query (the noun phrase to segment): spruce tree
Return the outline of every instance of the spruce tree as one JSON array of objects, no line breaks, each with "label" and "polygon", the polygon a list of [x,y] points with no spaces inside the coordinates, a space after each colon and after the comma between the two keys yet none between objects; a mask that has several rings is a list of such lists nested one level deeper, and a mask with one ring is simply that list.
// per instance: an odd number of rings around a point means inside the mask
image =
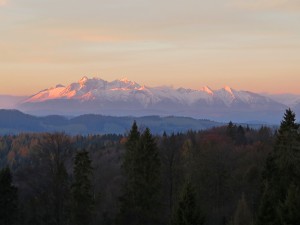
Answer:
[{"label": "spruce tree", "polygon": [[118,219],[118,224],[137,225],[159,224],[158,223],[160,184],[160,160],[157,147],[155,141],[147,127],[145,131],[141,136],[138,130],[136,123],[134,121],[131,131],[130,131],[126,145],[126,150],[122,167],[125,175],[126,180],[123,189],[123,194],[120,199],[121,203],[120,213]]},{"label": "spruce tree", "polygon": [[127,139],[127,141],[125,145],[126,151],[124,156],[124,160],[122,166],[123,169],[127,178],[127,182],[133,182],[134,176],[134,170],[135,158],[137,154],[137,149],[140,138],[140,133],[137,126],[136,121],[134,121],[134,122],[131,129]]},{"label": "spruce tree", "polygon": [[281,200],[286,197],[287,191],[291,183],[295,183],[296,185],[300,185],[300,147],[299,124],[295,123],[295,115],[289,108],[285,114],[278,133],[276,143],[274,149],[274,154],[273,158],[277,168],[277,172],[276,177],[273,176],[275,182],[278,182],[278,190]]},{"label": "spruce tree", "polygon": [[82,151],[76,153],[74,164],[74,182],[72,186],[71,192],[72,196],[72,214],[71,212],[72,218],[72,224],[76,225],[80,225],[84,224],[86,225],[90,224],[92,216],[94,203],[91,182],[92,170],[91,161],[87,151]]},{"label": "spruce tree", "polygon": [[17,216],[18,200],[17,193],[17,189],[16,187],[12,185],[12,175],[10,169],[7,167],[0,171],[0,224],[3,225],[10,225],[15,224]]},{"label": "spruce tree", "polygon": [[191,182],[188,181],[184,186],[181,193],[178,204],[177,208],[175,211],[173,218],[172,225],[200,225],[204,224],[204,218],[199,211],[199,210],[196,204],[196,194],[192,186]]},{"label": "spruce tree", "polygon": [[258,225],[281,225],[281,224],[278,212],[280,203],[284,202],[291,184],[297,185],[295,186],[300,188],[300,147],[299,126],[296,122],[295,115],[289,108],[285,113],[283,120],[277,133],[276,142],[273,150],[270,154],[267,160],[265,170],[263,174],[263,185],[264,189],[260,208],[258,216]]},{"label": "spruce tree", "polygon": [[137,158],[135,166],[136,166],[137,182],[136,197],[136,204],[138,205],[140,212],[139,216],[140,224],[158,224],[159,220],[160,201],[161,179],[161,164],[160,160],[157,146],[155,140],[150,132],[149,128],[146,128],[139,141]]},{"label": "spruce tree", "polygon": [[136,122],[134,121],[127,139],[125,146],[126,152],[125,150],[124,159],[122,164],[122,168],[126,180],[122,188],[123,195],[120,198],[120,212],[117,218],[117,222],[120,224],[136,224],[138,214],[135,203],[135,195],[136,179],[135,168],[136,158],[140,136]]}]

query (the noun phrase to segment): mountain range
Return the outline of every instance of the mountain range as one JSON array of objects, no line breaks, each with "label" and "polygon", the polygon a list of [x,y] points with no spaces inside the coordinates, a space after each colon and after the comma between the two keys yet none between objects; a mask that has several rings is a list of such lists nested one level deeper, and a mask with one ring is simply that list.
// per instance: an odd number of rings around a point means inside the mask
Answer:
[{"label": "mountain range", "polygon": [[[278,123],[281,119],[285,109],[291,107],[300,112],[300,95],[297,102],[297,95],[277,95],[259,94],[248,91],[238,91],[226,86],[218,90],[213,90],[207,86],[196,90],[184,88],[175,88],[166,86],[156,87],[150,87],[125,79],[115,80],[110,82],[99,78],[90,78],[84,77],[77,82],[72,83],[66,86],[61,85],[43,90],[25,99],[21,99],[18,103],[15,108],[34,115],[49,115],[54,114],[74,116],[85,114],[97,114],[115,116],[147,116],[151,115],[166,116],[177,116],[192,117],[198,119],[207,119],[225,122],[232,120],[238,122],[256,122]],[[286,105],[287,101],[290,105]]]}]

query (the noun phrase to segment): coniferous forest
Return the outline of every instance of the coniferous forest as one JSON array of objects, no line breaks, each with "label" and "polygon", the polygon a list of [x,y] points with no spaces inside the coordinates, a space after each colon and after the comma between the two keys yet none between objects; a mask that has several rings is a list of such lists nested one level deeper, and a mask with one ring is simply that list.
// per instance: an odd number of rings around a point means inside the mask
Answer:
[{"label": "coniferous forest", "polygon": [[150,130],[134,122],[130,131],[123,135],[101,135],[71,136],[64,133],[24,133],[17,135],[5,135],[0,137],[0,225],[16,224],[21,225],[172,225],[280,225],[284,224],[295,225],[300,223],[300,132],[295,115],[289,108],[284,114],[280,127],[276,130],[263,126],[259,129],[254,129],[244,126],[237,125],[231,122],[224,126],[202,131],[190,131],[186,133],[166,134],[159,136],[153,135]]}]

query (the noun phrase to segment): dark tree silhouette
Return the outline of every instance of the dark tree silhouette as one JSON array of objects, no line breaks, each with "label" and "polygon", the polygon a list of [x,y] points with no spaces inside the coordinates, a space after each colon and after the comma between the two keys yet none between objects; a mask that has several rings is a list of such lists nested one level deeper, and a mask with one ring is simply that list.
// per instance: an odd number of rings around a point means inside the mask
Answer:
[{"label": "dark tree silhouette", "polygon": [[299,126],[295,121],[295,114],[289,108],[285,113],[283,120],[277,133],[276,141],[273,152],[272,151],[267,160],[265,170],[263,176],[264,180],[263,182],[264,188],[263,195],[258,218],[258,225],[281,225],[279,214],[280,209],[279,205],[286,200],[286,197],[289,189],[292,184],[299,188],[300,182],[300,138],[298,130]]},{"label": "dark tree silhouette", "polygon": [[10,225],[15,224],[16,220],[17,216],[18,218],[17,212],[18,204],[17,189],[16,187],[12,185],[12,175],[10,169],[7,167],[0,171],[0,224],[3,225]]},{"label": "dark tree silhouette", "polygon": [[188,181],[184,186],[179,199],[178,206],[174,214],[172,225],[200,225],[204,224],[204,218],[199,209],[196,203],[196,194],[192,186],[191,182]]},{"label": "dark tree silhouette", "polygon": [[91,221],[93,212],[93,208],[94,202],[92,190],[91,179],[93,168],[92,170],[91,161],[88,152],[84,150],[76,153],[74,164],[74,180],[73,184],[71,188],[72,202],[72,214],[71,212],[72,218],[72,224],[77,225],[83,225],[81,224],[89,225]]},{"label": "dark tree silhouette", "polygon": [[160,191],[160,160],[157,147],[155,141],[147,127],[145,131],[141,136],[139,133],[136,123],[134,123],[130,132],[126,146],[126,151],[124,159],[123,168],[125,174],[126,180],[123,190],[123,194],[121,198],[121,209],[119,219],[119,223],[124,224],[134,224],[139,225],[154,224],[158,224],[158,217],[160,201],[159,197]]}]

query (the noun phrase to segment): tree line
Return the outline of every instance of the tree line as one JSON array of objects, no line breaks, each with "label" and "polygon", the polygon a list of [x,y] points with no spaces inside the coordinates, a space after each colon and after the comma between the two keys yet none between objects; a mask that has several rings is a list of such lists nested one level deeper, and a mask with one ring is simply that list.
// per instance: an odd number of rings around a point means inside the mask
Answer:
[{"label": "tree line", "polygon": [[300,220],[298,211],[300,204],[300,139],[299,126],[296,122],[295,114],[290,109],[285,112],[280,128],[276,131],[264,126],[257,130],[231,123],[225,126],[202,131],[190,131],[186,133],[166,134],[159,136],[152,135],[148,128],[142,129],[135,121],[127,135],[106,135],[70,136],[64,133],[45,133],[41,134],[29,133],[0,136],[0,224],[26,224],[65,225],[69,224],[146,225],[216,225],[266,225],[299,224]]}]

